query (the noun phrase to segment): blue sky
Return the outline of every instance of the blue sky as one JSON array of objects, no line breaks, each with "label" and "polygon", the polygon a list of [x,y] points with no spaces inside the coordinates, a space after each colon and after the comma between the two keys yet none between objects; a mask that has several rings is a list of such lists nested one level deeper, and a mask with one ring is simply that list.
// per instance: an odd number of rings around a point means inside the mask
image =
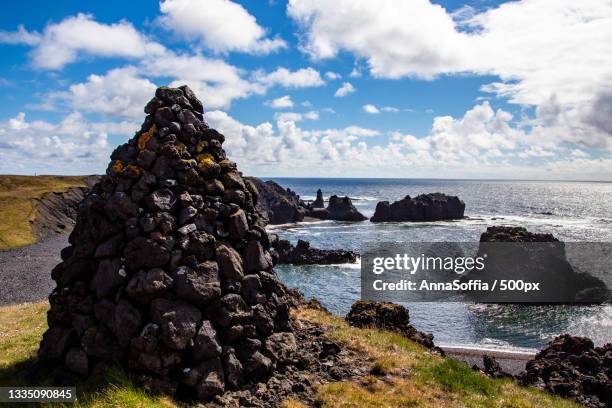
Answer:
[{"label": "blue sky", "polygon": [[22,1],[0,17],[0,47],[3,57],[0,74],[0,173],[41,173],[74,174],[103,172],[112,148],[130,138],[145,116],[141,109],[159,85],[188,83],[204,102],[208,122],[227,134],[226,150],[245,173],[267,176],[510,178],[612,180],[612,60],[612,7],[607,1],[589,0],[578,6],[568,1],[526,0],[509,3],[478,0],[473,2],[384,0],[380,2],[303,0],[246,2],[219,0],[167,0],[160,2],[126,2]]}]

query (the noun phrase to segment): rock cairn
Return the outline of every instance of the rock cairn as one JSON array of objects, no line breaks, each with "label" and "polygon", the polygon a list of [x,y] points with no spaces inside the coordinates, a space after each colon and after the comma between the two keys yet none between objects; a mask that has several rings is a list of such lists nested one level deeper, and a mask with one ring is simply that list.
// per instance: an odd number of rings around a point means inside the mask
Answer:
[{"label": "rock cairn", "polygon": [[413,198],[407,196],[403,199],[390,203],[387,201],[378,202],[373,217],[369,220],[372,222],[392,222],[415,221],[431,221],[460,219],[464,217],[465,203],[455,196],[451,196],[441,193],[432,193],[428,194],[422,194]]},{"label": "rock cairn", "polygon": [[64,366],[84,378],[100,367],[116,364],[123,366],[149,391],[207,400],[220,393],[267,376],[277,369],[285,346],[295,342],[290,323],[287,292],[274,275],[268,235],[260,225],[255,209],[257,194],[250,184],[245,184],[234,163],[228,160],[222,147],[225,137],[203,121],[203,106],[190,89],[185,86],[178,88],[160,87],[145,108],[146,117],[141,129],[131,140],[114,151],[106,174],[80,204],[76,225],[69,239],[70,245],[61,252],[62,261],[51,273],[57,285],[50,296],[49,327],[43,337],[38,354],[40,361]]}]

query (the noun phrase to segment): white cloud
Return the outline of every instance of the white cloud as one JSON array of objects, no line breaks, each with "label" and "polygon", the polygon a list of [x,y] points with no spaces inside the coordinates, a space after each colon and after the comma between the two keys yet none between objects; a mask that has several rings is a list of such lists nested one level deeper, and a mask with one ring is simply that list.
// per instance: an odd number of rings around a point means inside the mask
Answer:
[{"label": "white cloud", "polygon": [[[377,2],[353,0],[326,1],[322,0],[290,0],[287,12],[300,25],[302,33],[302,49],[317,59],[334,57],[343,50],[353,53],[358,60],[365,61],[372,76],[384,78],[416,77],[430,79],[442,74],[470,73],[499,76],[500,80],[484,87],[483,91],[495,93],[513,103],[537,108],[538,112],[544,112],[552,100],[559,106],[544,117],[534,117],[543,132],[555,133],[561,141],[571,141],[587,146],[606,147],[612,146],[612,128],[601,125],[597,114],[601,95],[610,92],[612,68],[612,4],[607,0],[586,0],[578,3],[568,0],[525,0],[508,2],[481,12],[472,10],[468,13],[450,14],[441,6],[427,1],[382,0]],[[556,111],[555,125],[545,123],[551,120],[550,113]]]},{"label": "white cloud", "polygon": [[[228,136],[226,144],[228,154],[246,174],[268,174],[302,176],[345,176],[348,170],[353,177],[383,176],[392,177],[458,177],[475,178],[595,179],[610,178],[611,157],[593,159],[574,156],[573,151],[559,147],[552,150],[532,139],[532,135],[509,127],[512,116],[501,110],[494,111],[486,102],[476,106],[460,118],[438,117],[428,135],[422,137],[394,132],[390,134],[390,140],[386,145],[367,144],[368,138],[381,135],[380,131],[354,126],[340,128],[305,130],[298,125],[303,116],[293,112],[277,113],[274,124],[266,122],[256,126],[244,125],[220,110],[205,114],[209,123]],[[528,154],[539,155],[535,159]],[[312,163],[322,164],[313,167]]]},{"label": "white cloud", "polygon": [[139,77],[135,67],[125,67],[111,70],[104,75],[90,75],[86,82],[71,85],[67,92],[61,93],[59,97],[67,100],[72,108],[114,116],[133,118],[140,118],[144,117],[143,108],[155,93],[156,85],[147,79]]},{"label": "white cloud", "polygon": [[17,31],[8,31],[0,30],[0,43],[9,44],[24,44],[28,45],[33,46],[39,43],[41,38],[40,34],[35,32],[30,32],[25,29],[23,25],[19,25]]},{"label": "white cloud", "polygon": [[113,147],[107,139],[110,134],[125,136],[131,135],[139,128],[138,124],[129,122],[89,122],[78,112],[73,112],[64,117],[60,122],[56,123],[41,121],[34,121],[28,122],[23,112],[5,122],[0,122],[0,153],[4,159],[0,162],[0,172],[4,173],[9,172],[31,171],[60,174],[90,174],[95,172],[99,173],[103,171]]},{"label": "white cloud", "polygon": [[163,56],[144,60],[140,71],[149,76],[175,79],[168,85],[172,86],[189,85],[205,104],[205,108],[229,108],[233,100],[247,97],[253,94],[263,94],[267,91],[264,85],[244,78],[245,73],[238,68],[220,59],[205,57],[199,54],[191,55],[168,53]]},{"label": "white cloud", "polygon": [[291,71],[283,67],[279,67],[275,71],[268,73],[261,71],[256,71],[253,75],[254,80],[266,86],[280,85],[287,88],[296,88],[317,87],[325,84],[318,71],[310,67],[300,69],[295,71]]},{"label": "white cloud", "polygon": [[327,71],[325,74],[325,77],[330,80],[334,80],[341,79],[342,77],[341,75],[335,72],[331,71]]},{"label": "white cloud", "polygon": [[310,111],[305,113],[288,112],[276,113],[273,118],[278,121],[282,121],[285,122],[290,121],[297,122],[305,120],[319,120],[319,113],[316,111]]},{"label": "white cloud", "polygon": [[25,43],[36,46],[31,53],[32,63],[34,67],[46,69],[58,69],[77,60],[81,54],[85,55],[107,57],[141,58],[148,55],[162,55],[165,51],[164,47],[158,43],[149,40],[134,28],[131,23],[124,21],[112,24],[97,23],[90,14],[77,14],[76,16],[68,17],[59,23],[47,25],[41,35],[27,33],[24,29],[21,35]]},{"label": "white cloud", "polygon": [[352,84],[348,82],[344,82],[341,87],[337,89],[334,95],[336,97],[343,97],[351,93],[355,92],[355,89]]},{"label": "white cloud", "polygon": [[290,108],[294,106],[294,102],[291,99],[289,95],[285,95],[285,96],[280,97],[267,102],[266,104],[271,107],[275,109],[279,109]]},{"label": "white cloud", "polygon": [[392,106],[385,106],[381,108],[381,111],[388,112],[390,112],[395,113],[400,111],[401,110],[397,108]]},{"label": "white cloud", "polygon": [[265,54],[286,47],[286,43],[278,37],[272,39],[266,38],[266,30],[258,24],[255,18],[241,5],[228,0],[164,0],[160,5],[160,10],[164,14],[160,19],[163,26],[167,29],[175,32],[187,38],[196,40],[205,47],[216,52],[222,52],[237,51],[249,53]]},{"label": "white cloud", "polygon": [[370,114],[376,114],[380,113],[380,111],[375,105],[371,104],[367,104],[362,106],[363,111]]}]

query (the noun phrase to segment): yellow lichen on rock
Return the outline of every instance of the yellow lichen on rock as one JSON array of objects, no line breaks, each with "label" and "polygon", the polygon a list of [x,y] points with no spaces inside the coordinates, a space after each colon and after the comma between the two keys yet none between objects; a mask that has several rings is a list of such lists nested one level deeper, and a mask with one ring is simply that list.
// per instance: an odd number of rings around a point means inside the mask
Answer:
[{"label": "yellow lichen on rock", "polygon": [[226,159],[225,159],[220,162],[219,163],[220,167],[224,169],[225,169],[229,168],[231,164],[230,160]]},{"label": "yellow lichen on rock", "polygon": [[156,126],[154,123],[149,129],[149,130],[141,134],[138,140],[138,148],[143,151],[146,147],[146,145],[149,140],[154,134],[156,131]]},{"label": "yellow lichen on rock", "polygon": [[198,164],[198,168],[202,171],[204,171],[214,166],[215,164],[214,158],[211,154],[207,153],[203,153],[205,154],[197,154],[196,159]]},{"label": "yellow lichen on rock", "polygon": [[197,153],[201,153],[205,148],[208,145],[207,142],[201,141],[196,145],[196,151]]},{"label": "yellow lichen on rock", "polygon": [[138,177],[143,173],[143,169],[140,167],[136,165],[132,164],[129,164],[123,171],[123,173],[127,173],[130,176],[134,178]]},{"label": "yellow lichen on rock", "polygon": [[122,172],[124,168],[123,162],[119,160],[115,160],[112,165],[110,169],[114,172],[112,173],[118,174]]}]

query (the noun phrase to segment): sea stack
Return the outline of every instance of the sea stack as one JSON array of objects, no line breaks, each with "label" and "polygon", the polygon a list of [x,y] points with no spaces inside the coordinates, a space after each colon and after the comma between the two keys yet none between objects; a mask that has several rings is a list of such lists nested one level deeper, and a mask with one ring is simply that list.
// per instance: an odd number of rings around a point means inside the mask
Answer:
[{"label": "sea stack", "polygon": [[449,196],[443,193],[432,193],[428,194],[422,194],[414,198],[412,198],[408,195],[403,199],[390,203],[387,201],[378,202],[375,210],[375,214],[370,219],[371,222],[393,222],[416,221],[434,221],[460,219],[464,217],[465,203],[455,196]]},{"label": "sea stack", "polygon": [[316,198],[313,202],[312,204],[312,208],[324,208],[324,200],[323,195],[321,189],[318,189],[316,193]]},{"label": "sea stack", "polygon": [[50,295],[49,328],[43,336],[38,355],[41,363],[62,366],[83,377],[112,363],[124,367],[146,390],[173,395],[178,394],[204,401],[224,391],[265,377],[275,370],[277,357],[285,344],[295,344],[290,323],[287,291],[274,274],[268,235],[260,225],[255,209],[257,194],[250,183],[246,185],[234,162],[229,161],[222,147],[225,137],[204,122],[202,104],[187,86],[176,88],[160,87],[145,108],[146,117],[140,131],[112,153],[107,172],[80,204],[76,225],[69,239],[70,245],[61,252],[62,262],[51,272],[57,286]]}]

